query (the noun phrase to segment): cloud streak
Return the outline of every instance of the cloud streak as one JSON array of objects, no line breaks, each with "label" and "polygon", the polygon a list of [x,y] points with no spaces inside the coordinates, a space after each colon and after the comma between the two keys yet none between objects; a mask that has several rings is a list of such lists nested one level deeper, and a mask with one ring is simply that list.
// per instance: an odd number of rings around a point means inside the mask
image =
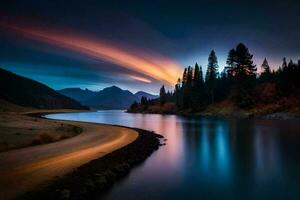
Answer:
[{"label": "cloud streak", "polygon": [[[147,53],[140,49],[131,50],[131,48],[121,47],[111,42],[80,35],[71,34],[47,29],[47,30],[31,26],[4,25],[12,31],[22,34],[23,37],[39,41],[65,49],[69,50],[91,57],[115,64],[138,73],[162,82],[169,85],[173,85],[181,73],[180,66],[174,61],[168,58]],[[145,83],[149,83],[151,82],[148,78],[132,75],[128,76],[135,80],[141,81]]]}]

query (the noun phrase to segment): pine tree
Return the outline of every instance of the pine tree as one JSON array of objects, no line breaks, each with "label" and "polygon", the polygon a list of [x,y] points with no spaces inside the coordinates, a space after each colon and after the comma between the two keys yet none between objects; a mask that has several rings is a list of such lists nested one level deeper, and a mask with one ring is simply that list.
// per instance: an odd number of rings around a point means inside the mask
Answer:
[{"label": "pine tree", "polygon": [[283,63],[281,67],[283,70],[287,67],[287,62],[285,56],[283,59]]},{"label": "pine tree", "polygon": [[195,65],[194,72],[194,77],[193,82],[194,84],[192,90],[192,106],[194,110],[201,109],[203,106],[204,88],[202,67],[200,66],[196,63]]},{"label": "pine tree", "polygon": [[272,82],[271,79],[272,79],[271,75],[272,76],[271,72],[270,67],[266,58],[265,58],[261,66],[261,70],[262,70],[260,78],[260,82],[263,83],[268,82]]},{"label": "pine tree", "polygon": [[226,62],[227,66],[225,68],[225,72],[227,76],[232,76],[233,74],[233,69],[235,68],[236,62],[236,54],[235,49],[231,49],[228,54],[227,60]]},{"label": "pine tree", "polygon": [[196,62],[194,70],[194,84],[196,85],[200,83],[200,71],[199,66]]},{"label": "pine tree", "polygon": [[193,83],[192,84],[193,80],[193,68],[189,66],[187,70],[187,78],[186,85],[189,87],[191,87]]},{"label": "pine tree", "polygon": [[166,103],[166,95],[167,97],[166,93],[164,85],[163,85],[160,90],[160,99],[159,97],[160,101],[161,106],[162,105]]},{"label": "pine tree", "polygon": [[141,98],[141,105],[147,105],[148,101],[147,97],[143,96]]},{"label": "pine tree", "polygon": [[215,79],[217,78],[218,74],[218,64],[217,57],[214,50],[212,50],[209,55],[208,59],[208,63],[206,75],[206,81],[216,80]]},{"label": "pine tree", "polygon": [[193,80],[193,68],[189,66],[185,71],[186,75],[186,79],[185,83],[183,87],[183,107],[186,108],[190,108],[191,106],[191,99],[192,93],[191,95],[192,90]]},{"label": "pine tree", "polygon": [[207,69],[206,76],[205,80],[206,84],[210,97],[210,102],[213,103],[214,103],[214,96],[215,90],[214,92],[216,85],[216,81],[218,74],[218,64],[217,57],[214,50],[212,50],[209,55],[208,60],[208,64]]},{"label": "pine tree", "polygon": [[199,73],[199,78],[202,85],[203,85],[204,81],[203,77],[203,73],[202,66],[200,66]]},{"label": "pine tree", "polygon": [[182,87],[185,87],[187,80],[187,68],[185,68],[183,73],[182,82]]},{"label": "pine tree", "polygon": [[182,106],[182,101],[181,82],[180,77],[177,81],[177,83],[176,83],[174,92],[175,102],[178,108],[181,108]]},{"label": "pine tree", "polygon": [[266,58],[265,58],[261,66],[262,72],[263,73],[265,73],[270,74],[271,72],[270,67]]},{"label": "pine tree", "polygon": [[253,97],[252,93],[255,86],[256,80],[256,73],[257,69],[253,62],[252,57],[253,59],[253,55],[251,55],[248,49],[244,44],[240,43],[241,44],[238,44],[235,50],[235,64],[233,68],[233,74],[235,82],[234,84],[233,93],[233,97],[234,97],[237,104],[241,107],[250,107],[253,103]]},{"label": "pine tree", "polygon": [[251,55],[248,49],[244,44],[241,43],[237,45],[235,52],[236,60],[236,64],[233,69],[233,74],[234,72],[235,76],[245,76],[243,75],[251,76],[255,75],[257,70],[256,66],[253,63],[253,55]]}]

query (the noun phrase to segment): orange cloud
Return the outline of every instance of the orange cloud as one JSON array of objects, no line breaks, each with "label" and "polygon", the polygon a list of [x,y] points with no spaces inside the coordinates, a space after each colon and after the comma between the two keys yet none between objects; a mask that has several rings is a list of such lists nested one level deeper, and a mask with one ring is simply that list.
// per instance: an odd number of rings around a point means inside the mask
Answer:
[{"label": "orange cloud", "polygon": [[132,75],[128,75],[128,77],[133,79],[136,80],[146,83],[151,83],[152,81],[146,78],[138,76]]},{"label": "orange cloud", "polygon": [[[88,37],[71,35],[64,33],[59,33],[56,31],[45,30],[34,27],[26,26],[11,26],[10,24],[9,28],[21,34],[25,37],[54,45],[62,48],[71,50],[89,56],[109,62],[145,75],[169,85],[175,84],[178,77],[180,76],[181,72],[180,66],[176,64],[173,60],[163,57],[150,55],[140,50],[133,52],[125,48],[118,47],[114,44],[107,41],[102,41],[98,39],[92,39]],[[149,83],[151,81],[147,79],[135,76],[131,76],[133,79]]]}]

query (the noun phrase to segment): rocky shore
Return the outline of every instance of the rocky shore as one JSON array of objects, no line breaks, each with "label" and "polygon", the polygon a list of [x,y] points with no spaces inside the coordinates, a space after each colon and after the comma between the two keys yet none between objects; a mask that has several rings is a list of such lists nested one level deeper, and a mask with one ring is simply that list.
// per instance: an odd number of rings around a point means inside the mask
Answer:
[{"label": "rocky shore", "polygon": [[41,188],[37,191],[28,193],[20,199],[74,199],[90,199],[96,196],[98,196],[104,193],[119,179],[126,176],[132,168],[142,162],[161,146],[160,139],[164,137],[152,132],[140,129],[135,129],[139,134],[138,138],[133,142],[126,146],[102,157],[103,158],[96,159],[78,168],[74,171],[62,177],[60,177],[55,180],[49,185]]}]

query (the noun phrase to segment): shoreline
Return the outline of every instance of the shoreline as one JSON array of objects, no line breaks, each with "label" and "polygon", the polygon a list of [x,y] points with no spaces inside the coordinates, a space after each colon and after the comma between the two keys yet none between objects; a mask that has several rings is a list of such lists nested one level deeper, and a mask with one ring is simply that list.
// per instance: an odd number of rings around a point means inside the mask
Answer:
[{"label": "shoreline", "polygon": [[[103,195],[112,187],[114,183],[123,178],[135,167],[144,161],[155,151],[161,146],[160,139],[164,137],[151,131],[135,128],[130,128],[138,132],[138,137],[133,142],[102,157],[93,160],[79,167],[75,170],[55,180],[47,186],[41,189],[26,194],[19,199],[79,199],[87,199]],[[128,128],[128,127],[113,125],[119,127]]]},{"label": "shoreline", "polygon": [[[33,192],[39,190],[41,186],[51,185],[57,176],[62,177],[67,174],[71,173],[79,167],[91,162],[92,160],[99,159],[134,142],[138,138],[139,134],[135,129],[124,127],[94,123],[89,123],[64,120],[46,119],[44,120],[54,121],[61,123],[67,123],[77,125],[83,129],[83,132],[71,138],[43,145],[32,146],[1,153],[0,156],[0,163],[2,163],[0,170],[0,183],[2,189],[0,193],[2,197],[6,197],[10,199],[20,198],[29,191]],[[29,112],[32,117],[37,118],[37,114],[42,119],[42,115],[50,112],[40,111]],[[51,111],[51,113],[61,113],[61,109],[55,111]]]},{"label": "shoreline", "polygon": [[127,113],[136,114],[155,114],[166,115],[187,116],[191,116],[198,117],[196,116],[203,117],[218,117],[227,118],[248,119],[256,119],[277,120],[300,120],[300,115],[299,113],[287,112],[277,112],[265,114],[256,114],[251,112],[243,111],[232,112],[228,113],[210,112],[194,112],[196,113],[191,112],[187,112],[183,111],[179,112],[169,112],[165,113],[155,112],[146,112],[148,111],[138,112],[126,111]]}]

